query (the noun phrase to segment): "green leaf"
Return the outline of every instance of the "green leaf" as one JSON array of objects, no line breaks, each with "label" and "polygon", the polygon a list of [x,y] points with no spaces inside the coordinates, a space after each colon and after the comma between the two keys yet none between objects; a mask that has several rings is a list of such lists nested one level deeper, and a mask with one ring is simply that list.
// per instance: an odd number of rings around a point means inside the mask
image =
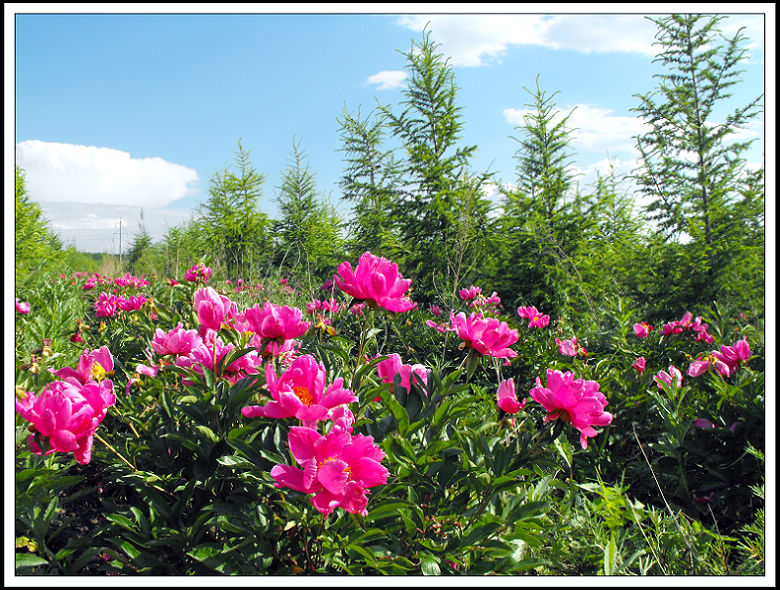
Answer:
[{"label": "green leaf", "polygon": [[432,554],[425,552],[420,555],[420,565],[422,574],[429,576],[437,576],[441,574],[441,570],[437,558]]},{"label": "green leaf", "polygon": [[26,567],[32,567],[41,565],[45,565],[49,563],[47,560],[35,555],[27,553],[15,553],[15,568]]}]

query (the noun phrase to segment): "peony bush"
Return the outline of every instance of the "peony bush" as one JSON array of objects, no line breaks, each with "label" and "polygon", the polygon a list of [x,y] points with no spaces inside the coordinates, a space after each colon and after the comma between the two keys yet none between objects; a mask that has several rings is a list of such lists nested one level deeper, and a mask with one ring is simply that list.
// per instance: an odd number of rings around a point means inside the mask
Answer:
[{"label": "peony bush", "polygon": [[716,312],[688,313],[657,328],[627,312],[608,339],[571,334],[564,320],[544,315],[532,304],[504,314],[500,296],[473,285],[453,293],[448,325],[444,300],[424,306],[413,300],[413,278],[403,278],[396,263],[366,251],[355,264],[345,260],[324,282],[330,297],[322,301],[285,276],[273,288],[221,280],[201,261],[181,277],[108,277],[80,274],[52,279],[53,306],[39,305],[31,292],[17,297],[16,438],[16,570],[18,575],[278,575],[673,574],[756,573],[756,513],[763,508],[764,382],[761,332]]}]

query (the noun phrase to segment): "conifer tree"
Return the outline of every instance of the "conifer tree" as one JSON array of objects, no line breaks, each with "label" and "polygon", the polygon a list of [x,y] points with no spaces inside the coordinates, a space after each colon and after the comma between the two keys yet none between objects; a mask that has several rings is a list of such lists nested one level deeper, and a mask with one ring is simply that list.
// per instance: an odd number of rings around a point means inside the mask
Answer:
[{"label": "conifer tree", "polygon": [[358,256],[367,250],[377,255],[395,256],[393,250],[395,219],[392,214],[392,205],[400,196],[401,169],[391,150],[383,148],[383,143],[387,130],[380,117],[374,113],[362,119],[360,109],[354,114],[344,108],[342,115],[338,120],[346,166],[339,184],[343,192],[341,197],[352,203],[353,218],[349,226],[353,248],[352,256]]},{"label": "conifer tree", "polygon": [[210,180],[209,198],[205,204],[201,206],[201,229],[206,240],[204,251],[214,255],[215,259],[212,263],[222,263],[229,275],[236,277],[246,276],[264,259],[269,245],[269,238],[267,234],[268,222],[267,216],[258,209],[258,204],[262,194],[263,175],[257,171],[251,162],[249,153],[238,140],[238,149],[235,155],[235,171],[227,168],[215,173]]},{"label": "conifer tree", "polygon": [[340,222],[332,207],[328,207],[319,196],[314,174],[307,162],[305,153],[300,149],[300,141],[294,140],[288,167],[283,173],[277,201],[279,212],[279,219],[274,222],[274,234],[277,238],[275,262],[279,265],[294,269],[304,270],[310,276],[333,264],[340,251],[339,226]]},{"label": "conifer tree", "polygon": [[[459,277],[457,270],[463,266],[456,259],[473,258],[480,236],[469,234],[469,240],[463,240],[463,227],[469,227],[471,232],[484,228],[484,224],[476,221],[480,216],[484,219],[488,210],[482,194],[482,186],[488,175],[471,175],[469,161],[477,147],[459,145],[463,126],[461,108],[457,104],[457,87],[453,70],[448,59],[439,50],[439,46],[431,40],[429,31],[424,31],[421,43],[413,42],[411,50],[405,54],[410,81],[404,91],[403,111],[396,115],[388,105],[379,106],[394,137],[401,141],[405,154],[403,168],[405,181],[399,196],[394,202],[393,215],[398,224],[399,240],[404,249],[403,258],[406,273],[416,275],[416,297],[423,299],[437,292],[450,291],[456,287]],[[467,221],[462,217],[465,211],[471,216]]]},{"label": "conifer tree", "polygon": [[724,114],[731,87],[740,82],[740,63],[746,59],[745,38],[741,29],[730,39],[719,35],[719,23],[727,17],[720,15],[675,14],[664,18],[650,19],[657,25],[656,42],[661,48],[654,61],[665,67],[655,92],[636,95],[641,103],[634,109],[650,128],[636,138],[641,159],[636,181],[650,202],[646,212],[666,239],[688,243],[683,252],[691,269],[687,291],[703,302],[709,302],[718,296],[718,269],[726,259],[736,254],[729,251],[726,239],[732,216],[739,213],[739,202],[744,198],[739,189],[745,178],[745,153],[752,141],[738,141],[735,135],[761,113],[761,96]]}]

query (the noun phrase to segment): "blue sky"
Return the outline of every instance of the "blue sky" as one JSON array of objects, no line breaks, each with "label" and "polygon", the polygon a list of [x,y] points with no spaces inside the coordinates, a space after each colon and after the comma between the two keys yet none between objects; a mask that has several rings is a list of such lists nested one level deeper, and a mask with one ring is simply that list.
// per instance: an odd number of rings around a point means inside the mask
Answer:
[{"label": "blue sky", "polygon": [[[84,251],[117,252],[121,219],[123,248],[137,232],[140,210],[154,239],[160,239],[167,227],[181,223],[208,197],[209,177],[230,164],[239,139],[266,180],[260,208],[274,216],[276,194],[295,139],[299,141],[322,194],[346,214],[338,186],[343,167],[338,121],[344,107],[367,114],[380,102],[400,112],[406,51],[421,38],[425,23],[454,68],[463,120],[463,143],[480,148],[471,164],[475,172],[491,169],[502,184],[514,182],[518,129],[537,76],[543,90],[553,93],[560,112],[572,110],[574,165],[582,183],[588,184],[610,156],[621,173],[630,172],[636,155],[631,137],[642,130],[630,109],[639,103],[633,95],[654,90],[654,25],[638,14],[552,14],[563,5],[533,5],[539,14],[508,13],[527,4],[488,5],[506,14],[392,14],[394,5],[377,5],[376,12],[363,14],[217,14],[225,5],[192,5],[215,14],[63,14],[93,10],[139,10],[136,5],[6,5],[7,66],[13,66],[12,91],[14,132],[8,146],[26,172],[29,196],[38,202],[65,243]],[[774,4],[724,5],[752,13],[771,12],[765,23],[763,15],[734,14],[721,24],[726,35],[745,25],[750,59],[743,64],[743,82],[735,88],[732,106],[742,106],[764,91],[764,25],[772,27],[767,35],[774,47]],[[744,133],[757,139],[749,158],[757,167],[763,159],[764,118]],[[259,10],[296,10],[295,5],[257,5]],[[322,4],[309,10],[345,10]],[[163,6],[160,10],[179,10],[182,5]],[[371,11],[373,5],[351,5],[362,10]]]}]

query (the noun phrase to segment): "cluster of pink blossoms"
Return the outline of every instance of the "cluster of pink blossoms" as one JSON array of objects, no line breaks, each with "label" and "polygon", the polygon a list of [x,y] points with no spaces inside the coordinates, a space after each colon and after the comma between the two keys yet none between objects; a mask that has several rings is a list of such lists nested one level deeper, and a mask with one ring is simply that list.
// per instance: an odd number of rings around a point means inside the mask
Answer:
[{"label": "cluster of pink blossoms", "polygon": [[707,372],[712,366],[721,376],[728,377],[734,373],[742,363],[750,358],[751,352],[749,345],[745,337],[743,339],[736,342],[731,346],[722,345],[719,351],[714,350],[708,355],[701,355],[696,360],[692,362],[687,371],[687,375],[691,377],[697,377]]},{"label": "cluster of pink blossoms", "polygon": [[[137,277],[129,273],[117,278],[112,278],[95,273],[91,274],[78,272],[73,275],[78,278],[84,276],[88,276],[82,288],[84,290],[89,290],[95,288],[98,284],[103,285],[115,285],[119,287],[131,287],[136,289],[149,286],[149,281],[142,277]],[[64,274],[60,276],[64,279]]]},{"label": "cluster of pink blossoms", "polygon": [[[296,357],[282,374],[278,375],[270,362],[266,367],[266,385],[272,399],[262,406],[248,406],[241,409],[245,417],[295,418],[301,421],[301,426],[292,427],[288,436],[288,443],[291,454],[300,468],[284,464],[275,465],[270,472],[277,488],[286,487],[312,495],[310,501],[323,515],[328,516],[337,506],[353,514],[367,515],[369,488],[387,483],[388,470],[380,464],[385,455],[370,436],[352,435],[354,416],[347,405],[358,400],[353,391],[343,387],[343,378],[337,378],[328,386],[325,367],[310,355]],[[320,421],[332,421],[328,434],[320,434],[316,428]]]},{"label": "cluster of pink blossoms", "polygon": [[85,350],[82,354],[76,369],[69,367],[50,371],[62,379],[47,384],[39,396],[31,392],[24,392],[16,398],[16,411],[31,424],[30,429],[33,433],[28,440],[31,450],[36,454],[43,453],[37,437],[47,437],[48,447],[44,454],[56,452],[72,452],[77,462],[84,465],[90,462],[94,434],[107,412],[107,408],[115,404],[114,384],[105,376],[112,373],[114,366],[113,357],[106,346],[94,351]]},{"label": "cluster of pink blossoms", "polygon": [[365,252],[360,258],[357,266],[354,270],[348,260],[338,265],[338,274],[334,276],[334,280],[339,289],[358,300],[365,302],[370,307],[378,307],[393,312],[403,312],[408,311],[416,307],[417,303],[411,301],[406,293],[411,285],[411,279],[404,279],[398,270],[398,265],[382,257],[375,256],[369,252]]},{"label": "cluster of pink blossoms", "polygon": [[702,318],[698,315],[695,319],[690,312],[685,312],[684,316],[679,320],[664,324],[661,334],[665,336],[679,334],[686,330],[692,331],[696,334],[695,341],[700,342],[713,343],[714,339],[708,332],[708,324],[702,322]]},{"label": "cluster of pink blossoms", "polygon": [[120,311],[136,311],[141,309],[147,300],[145,295],[129,296],[126,299],[124,296],[106,292],[101,292],[94,304],[94,308],[97,317],[113,317]]},{"label": "cluster of pink blossoms", "polygon": [[535,306],[529,306],[525,307],[520,307],[516,310],[520,318],[529,319],[528,328],[543,328],[548,326],[550,321],[550,316],[542,314]]},{"label": "cluster of pink blossoms", "polygon": [[481,288],[473,285],[468,288],[464,288],[459,291],[459,295],[464,301],[468,301],[471,308],[478,307],[486,311],[490,308],[499,308],[501,300],[495,291],[489,297],[483,296]]},{"label": "cluster of pink blossoms", "polygon": [[194,265],[185,272],[185,279],[190,282],[196,282],[200,280],[207,285],[212,274],[212,269],[201,262]]},{"label": "cluster of pink blossoms", "polygon": [[30,311],[30,302],[22,302],[19,298],[15,298],[15,306],[16,312],[23,314],[28,314]]},{"label": "cluster of pink blossoms", "polygon": [[328,300],[314,300],[306,304],[307,313],[312,314],[319,310],[336,314],[344,307],[335,298],[331,298]]}]

